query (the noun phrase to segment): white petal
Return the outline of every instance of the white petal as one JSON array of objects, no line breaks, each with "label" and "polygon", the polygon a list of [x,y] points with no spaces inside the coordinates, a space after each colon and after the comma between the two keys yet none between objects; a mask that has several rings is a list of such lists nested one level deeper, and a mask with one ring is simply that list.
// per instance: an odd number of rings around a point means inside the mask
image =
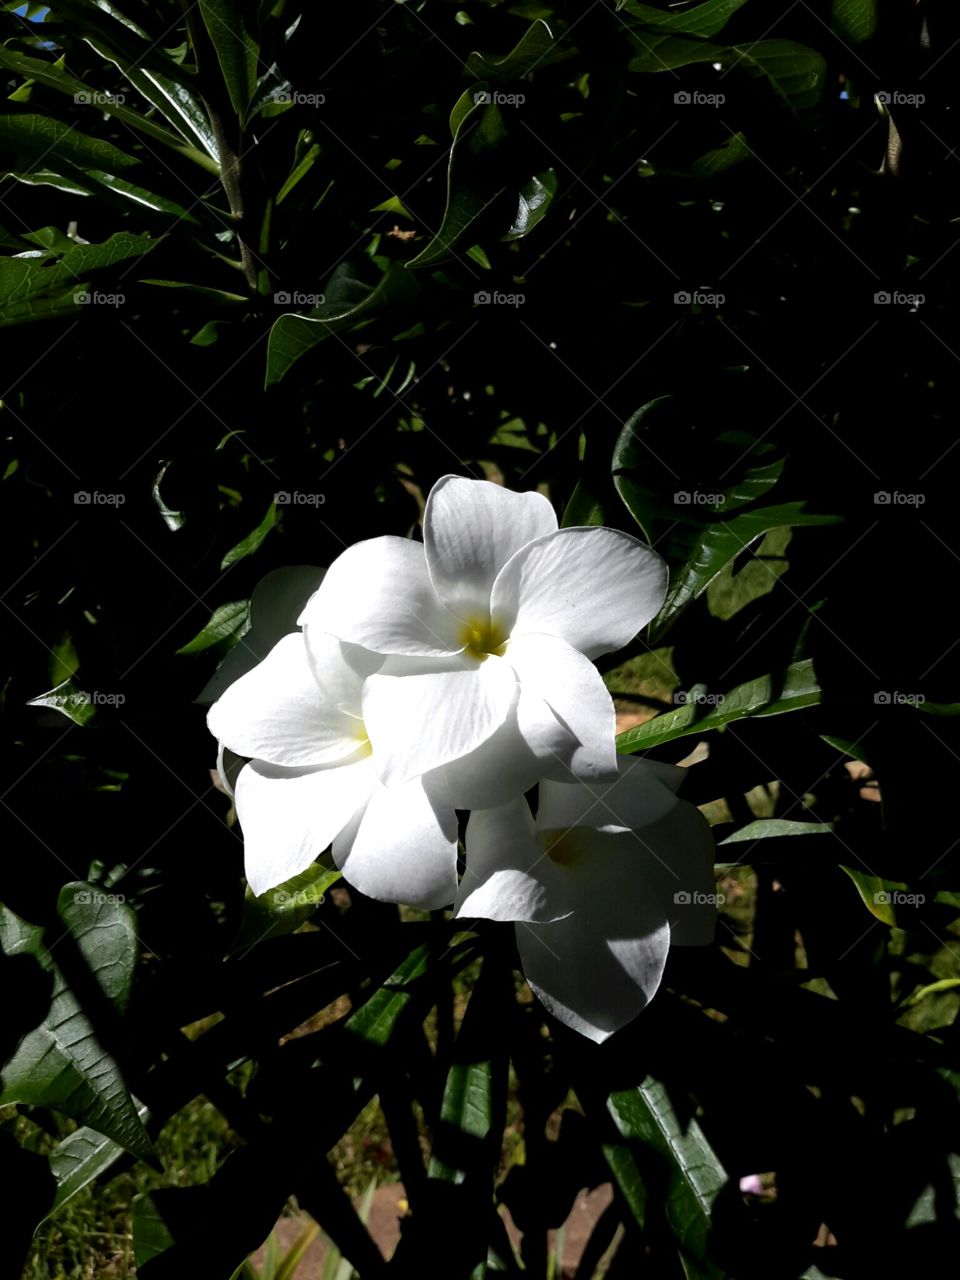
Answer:
[{"label": "white petal", "polygon": [[658,890],[657,863],[635,842],[632,833],[581,832],[581,856],[569,869],[577,887],[574,911],[568,918],[543,925],[517,925],[517,942],[526,978],[545,1006],[559,1020],[599,1043],[638,1015],[654,995],[660,983],[670,945],[669,907]]},{"label": "white petal", "polygon": [[[350,720],[360,719],[362,715],[362,691],[364,680],[383,665],[384,658],[354,645],[342,642],[334,636],[309,629],[304,631],[304,643],[311,671],[326,704],[336,709]],[[355,726],[345,725],[351,733],[355,731]]]},{"label": "white petal", "polygon": [[407,539],[387,535],[357,543],[341,554],[329,568],[320,587],[309,600],[299,620],[309,632],[328,632],[343,640],[381,654],[442,655],[460,650],[464,644],[458,637],[463,625],[440,604],[430,580],[422,544]]},{"label": "white petal", "polygon": [[387,786],[397,785],[466,754],[488,739],[505,721],[517,697],[517,683],[512,668],[502,659],[491,655],[471,669],[425,674],[394,676],[375,674],[365,682],[363,698],[363,717],[373,750],[378,775]]},{"label": "white petal", "polygon": [[449,906],[457,892],[457,816],[438,786],[425,787],[422,779],[415,779],[405,784],[388,788],[377,782],[359,822],[350,824],[333,843],[333,858],[349,883],[368,896],[386,902],[400,903],[431,910]]},{"label": "white petal", "polygon": [[569,896],[570,878],[547,857],[535,837],[533,819],[528,805],[522,796],[495,809],[477,810],[472,813],[466,829],[466,866],[455,906],[455,916],[466,918],[485,918],[502,921],[550,921],[568,915],[573,905]]},{"label": "white petal", "polygon": [[332,701],[326,699],[311,670],[303,635],[297,631],[280,640],[261,663],[234,682],[208,711],[208,728],[224,745],[237,754],[287,767],[311,766],[346,759],[358,750],[355,726]]},{"label": "white petal", "polygon": [[649,764],[640,758],[619,756],[620,776],[612,783],[593,782],[565,783],[545,780],[540,789],[537,825],[540,831],[565,831],[580,827],[610,830],[639,830],[671,813],[682,804]]},{"label": "white petal", "polygon": [[246,877],[252,889],[258,895],[300,873],[319,855],[366,802],[377,779],[369,758],[352,764],[331,768],[286,770],[253,760],[240,771],[236,787],[237,811],[244,839]]},{"label": "white petal", "polygon": [[557,519],[549,500],[537,492],[515,493],[493,483],[450,475],[441,478],[429,493],[423,521],[426,558],[436,593],[450,611],[465,620],[488,618],[491,590],[496,576],[513,554],[528,542],[557,529]]},{"label": "white petal", "polygon": [[668,571],[665,562],[646,545],[630,535],[610,528],[564,528],[531,542],[517,552],[499,574],[492,590],[492,616],[512,636],[540,632],[559,636],[591,658],[626,645],[659,611],[666,593]]},{"label": "white petal", "polygon": [[596,668],[590,660],[563,640],[549,635],[526,635],[509,641],[504,657],[514,668],[522,689],[533,691],[545,701],[578,744],[573,751],[559,755],[553,760],[550,775],[568,781],[579,779],[615,780],[618,775],[618,759],[615,741],[615,711],[612,698]]},{"label": "white petal", "polygon": [[442,774],[456,809],[489,809],[503,804],[536,785],[560,760],[572,761],[579,745],[543,700],[521,686],[516,703],[501,726],[488,739],[472,752],[443,766],[437,772]]},{"label": "white petal", "polygon": [[219,742],[216,768],[221,788],[230,798],[234,798],[236,781],[241,769],[246,762],[244,758],[231,751]]}]

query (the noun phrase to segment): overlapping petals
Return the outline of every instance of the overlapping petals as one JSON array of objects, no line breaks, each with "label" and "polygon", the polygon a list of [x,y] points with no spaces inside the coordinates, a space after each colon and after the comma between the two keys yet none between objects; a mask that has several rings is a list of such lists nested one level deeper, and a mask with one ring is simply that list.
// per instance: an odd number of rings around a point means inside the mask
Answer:
[{"label": "overlapping petals", "polygon": [[[352,546],[337,559],[300,617],[310,648],[322,644],[325,633],[383,656],[388,662],[368,682],[363,704],[381,780],[389,786],[466,758],[496,736],[508,755],[529,754],[553,777],[615,778],[612,699],[589,659],[625,644],[657,613],[665,596],[667,575],[664,562],[638,539],[604,527],[559,529],[549,502],[537,493],[516,494],[490,483],[447,476],[435,485],[426,504],[423,544],[383,537]],[[552,715],[519,715],[519,690],[534,694]],[[508,784],[496,791],[497,803],[507,800],[516,788]]]},{"label": "overlapping petals", "polygon": [[[613,701],[592,659],[626,644],[658,612],[666,595],[666,566],[647,546],[629,535],[609,528],[560,528],[546,498],[448,475],[432,489],[425,507],[423,543],[388,536],[357,543],[336,560],[298,616],[302,630],[283,636],[260,663],[227,687],[208,715],[221,746],[218,768],[227,790],[233,784],[250,886],[259,894],[292,878],[329,847],[347,882],[370,897],[433,909],[454,903],[456,915],[514,923],[524,972],[543,1003],[558,1019],[599,1042],[637,1015],[659,987],[670,945],[708,942],[714,925],[713,844],[702,815],[675,795],[684,771],[672,766],[617,757]],[[465,874],[457,884],[457,809],[468,809]],[[536,820],[523,795],[539,785]]]},{"label": "overlapping petals", "polygon": [[351,884],[370,896],[434,909],[450,904],[456,892],[456,817],[439,778],[427,783],[418,777],[390,790],[379,781],[362,713],[363,672],[377,666],[330,637],[318,637],[309,655],[301,632],[284,636],[259,665],[231,685],[208,713],[209,728],[231,752],[250,758],[237,775],[235,797],[244,843],[246,876],[254,893],[261,894],[301,872],[332,843],[334,859]]},{"label": "overlapping petals", "polygon": [[683,771],[627,758],[614,784],[542,783],[535,823],[523,798],[494,810],[473,812],[466,833],[467,864],[456,903],[456,915],[517,921],[517,942],[526,977],[545,1006],[560,1020],[599,1043],[637,1015],[654,995],[660,983],[670,944],[695,945],[711,941],[715,917],[712,837],[701,813],[673,793]]}]

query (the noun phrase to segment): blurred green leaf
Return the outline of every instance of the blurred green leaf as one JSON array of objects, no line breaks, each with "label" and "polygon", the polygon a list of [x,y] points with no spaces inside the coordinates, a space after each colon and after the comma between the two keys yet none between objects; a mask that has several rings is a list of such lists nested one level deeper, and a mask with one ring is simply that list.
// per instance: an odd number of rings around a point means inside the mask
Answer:
[{"label": "blurred green leaf", "polygon": [[58,711],[76,724],[82,727],[88,724],[96,714],[96,708],[89,694],[74,684],[73,679],[69,678],[53,689],[28,701],[26,705],[49,708]]},{"label": "blurred green leaf", "polygon": [[804,660],[790,665],[781,675],[760,677],[735,687],[711,709],[704,712],[706,695],[697,689],[690,692],[686,704],[619,734],[617,738],[617,750],[622,753],[630,753],[658,746],[679,737],[707,732],[747,717],[776,715],[814,705],[820,701],[821,691],[816,681],[811,660]]},{"label": "blurred green leaf", "polygon": [[467,72],[481,80],[504,82],[516,80],[528,74],[537,67],[555,61],[558,54],[557,44],[547,22],[538,20],[531,24],[512,50],[504,56],[496,57],[479,52],[471,52],[466,63]]},{"label": "blurred green leaf", "polygon": [[175,1243],[172,1236],[149,1193],[143,1192],[134,1196],[131,1205],[132,1230],[134,1255],[137,1266],[142,1267],[154,1257],[171,1247]]},{"label": "blurred green leaf", "polygon": [[877,7],[877,0],[833,0],[832,18],[834,28],[840,35],[854,43],[860,43],[872,37],[876,31],[878,18]]},{"label": "blurred green leaf", "polygon": [[669,9],[660,9],[631,0],[618,0],[617,8],[641,20],[645,25],[705,37],[713,36],[724,27],[735,12],[745,4],[748,0],[706,0],[680,11]]},{"label": "blurred green leaf", "polygon": [[243,915],[239,933],[231,948],[231,954],[239,954],[247,951],[261,941],[291,933],[312,916],[323,902],[327,890],[341,878],[341,871],[314,863],[303,872],[259,896],[254,895],[248,886],[245,894]]},{"label": "blurred green leaf", "polygon": [[268,534],[278,521],[278,514],[275,502],[271,502],[264,517],[254,530],[227,552],[224,556],[220,568],[224,570],[241,560],[255,553],[263,543]]},{"label": "blurred green leaf", "polygon": [[411,274],[400,264],[391,264],[376,287],[364,293],[361,300],[341,307],[329,305],[315,310],[310,316],[287,314],[280,316],[271,329],[268,344],[266,386],[270,387],[284,377],[295,362],[314,346],[332,334],[366,320],[372,319],[382,312],[399,311],[408,306],[417,294],[417,286]]}]

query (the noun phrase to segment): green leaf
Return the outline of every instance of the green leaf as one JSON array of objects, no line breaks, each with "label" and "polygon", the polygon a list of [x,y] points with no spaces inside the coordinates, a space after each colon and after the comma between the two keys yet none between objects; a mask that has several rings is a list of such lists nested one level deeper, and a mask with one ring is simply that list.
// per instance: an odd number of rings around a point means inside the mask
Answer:
[{"label": "green leaf", "polygon": [[278,523],[278,515],[275,501],[271,502],[264,517],[254,530],[226,553],[221,563],[221,571],[227,568],[257,551],[270,531]]},{"label": "green leaf", "polygon": [[738,68],[765,83],[775,99],[792,112],[809,109],[818,103],[822,95],[826,66],[823,56],[818,52],[792,41],[782,40],[761,40],[754,43],[727,47],[691,37],[676,35],[660,30],[634,30],[630,33],[639,51],[629,62],[629,70],[642,73],[658,73],[704,62],[719,63],[725,72]]},{"label": "green leaf", "polygon": [[52,253],[39,259],[0,258],[0,325],[16,323],[49,314],[51,306],[61,306],[73,312],[84,305],[82,299],[88,279],[121,263],[147,254],[155,247],[157,240],[120,231],[101,244],[75,245],[64,253]]},{"label": "green leaf", "polygon": [[732,134],[721,145],[702,154],[689,165],[688,173],[695,178],[708,179],[753,156],[753,152],[747,143],[745,134],[739,131]]},{"label": "green leaf", "polygon": [[214,612],[209,621],[193,639],[177,650],[178,655],[195,654],[206,650],[228,639],[241,637],[249,628],[250,610],[250,600],[241,600],[219,606]]},{"label": "green leaf", "polygon": [[728,520],[720,519],[703,530],[690,557],[672,574],[665,603],[649,629],[650,643],[658,643],[678,614],[702,594],[721,571],[749,546],[772,530],[784,527],[819,526],[838,523],[842,517],[807,513],[804,502],[794,502],[740,513]]},{"label": "green leaf", "polygon": [[103,93],[69,73],[59,64],[21,54],[6,46],[0,46],[0,66],[69,96],[80,105],[87,105],[113,116],[128,126],[177,151],[215,175],[220,168],[208,154],[185,142],[181,135],[127,107],[115,96]]},{"label": "green leaf", "polygon": [[268,344],[266,386],[270,387],[282,379],[296,361],[315,345],[334,333],[375,317],[384,312],[398,311],[408,306],[419,290],[413,278],[403,265],[394,263],[390,265],[377,286],[364,295],[361,301],[324,309],[325,313],[306,316],[287,314],[280,316],[271,329]]},{"label": "green leaf", "polygon": [[341,871],[314,863],[303,872],[258,897],[247,887],[240,930],[231,948],[231,954],[236,955],[247,951],[261,941],[291,933],[314,914],[323,901],[327,890],[341,878]]},{"label": "green leaf", "polygon": [[174,1239],[149,1193],[143,1192],[134,1196],[131,1205],[133,1244],[135,1261],[138,1268],[142,1267],[154,1257],[175,1245]]},{"label": "green leaf", "polygon": [[640,483],[652,447],[645,440],[665,420],[672,403],[668,396],[648,403],[629,419],[615,445],[612,467],[616,489],[649,540],[662,548],[663,539],[657,536],[659,523],[670,537],[665,553],[671,567],[670,583],[665,603],[648,631],[652,643],[658,643],[677,616],[706,590],[712,581],[749,546],[775,528],[830,525],[841,521],[839,516],[807,512],[802,501],[759,507],[753,506],[779,482],[785,459],[750,466],[735,484],[714,495],[709,517],[702,514],[700,507],[690,501],[692,495],[676,491],[671,502]]},{"label": "green leaf", "polygon": [[617,738],[617,750],[623,754],[651,748],[690,734],[700,734],[748,717],[781,714],[817,704],[821,698],[821,691],[816,681],[811,660],[804,660],[790,665],[780,677],[767,675],[737,686],[706,714],[702,714],[703,704],[694,693],[685,705],[623,732]]},{"label": "green leaf", "polygon": [[723,28],[735,12],[745,4],[748,0],[709,0],[681,11],[659,9],[631,0],[621,0],[616,7],[639,19],[646,25],[668,30],[705,37],[713,36]]},{"label": "green leaf", "polygon": [[320,145],[315,143],[310,145],[302,157],[294,167],[278,191],[275,202],[277,206],[281,204],[313,166],[320,154]]},{"label": "green leaf", "polygon": [[52,158],[67,161],[81,171],[89,170],[104,171],[109,174],[139,166],[138,160],[106,140],[95,138],[51,116],[27,111],[15,114],[0,113],[0,146],[27,160],[36,161]]},{"label": "green leaf", "polygon": [[[663,1196],[667,1222],[679,1246],[688,1276],[717,1280],[724,1274],[708,1258],[713,1203],[730,1180],[695,1119],[691,1118],[684,1123],[675,1112],[663,1084],[649,1075],[636,1089],[610,1094],[608,1108],[618,1129],[630,1145],[611,1145],[605,1148],[605,1156],[641,1227],[645,1226],[647,1206],[643,1170],[654,1167],[665,1182]],[[643,1165],[638,1164],[637,1147]]]},{"label": "green leaf", "polygon": [[[0,1105],[15,1103],[43,1106],[59,1112],[109,1138],[141,1159],[152,1159],[152,1148],[136,1105],[127,1090],[115,1060],[100,1046],[94,1029],[46,947],[43,928],[31,925],[5,907],[0,908],[0,946],[7,955],[29,954],[54,978],[51,1005],[42,1024],[24,1036],[4,1071]],[[120,1009],[129,995],[136,955],[136,917],[131,908],[93,886],[80,882],[64,887],[59,902],[60,915],[102,990]]]},{"label": "green leaf", "polygon": [[[275,1280],[292,1280],[300,1263],[310,1246],[320,1233],[320,1226],[316,1223],[309,1220],[277,1268]],[[369,1215],[369,1206],[373,1204],[369,1186],[357,1213],[364,1223]],[[370,1185],[375,1191],[376,1181],[372,1180]],[[365,1203],[368,1206],[364,1214]]]},{"label": "green leaf", "polygon": [[127,81],[189,142],[210,157],[217,173],[219,153],[213,129],[194,87],[194,74],[164,52],[155,36],[151,37],[134,23],[121,15],[113,3],[109,7],[92,4],[85,0],[58,0],[57,17],[100,56],[115,65]]},{"label": "green leaf", "polygon": [[232,105],[238,117],[244,118],[257,86],[257,69],[259,46],[246,28],[243,6],[233,0],[200,0],[200,11],[219,63]]},{"label": "green leaf", "polygon": [[905,882],[887,880],[866,872],[841,864],[841,868],[853,882],[865,906],[876,919],[892,928],[897,926],[897,902],[895,894],[907,894],[907,886]]},{"label": "green leaf", "polygon": [[741,66],[754,77],[766,83],[775,98],[780,100],[783,106],[795,112],[809,109],[816,106],[822,96],[826,72],[826,61],[820,53],[795,42],[784,40],[763,40],[752,44],[732,46],[721,59],[726,69]]},{"label": "green leaf", "polygon": [[316,566],[290,565],[273,570],[257,582],[250,599],[250,627],[229,650],[221,663],[196,700],[207,705],[215,701],[227,687],[263,659],[283,636],[297,629],[299,617],[307,601],[320,584],[324,571]]},{"label": "green leaf", "polygon": [[530,233],[546,215],[557,191],[557,179],[555,169],[547,169],[542,175],[535,175],[519,192],[519,206],[511,228],[503,238],[508,241],[520,239]]},{"label": "green leaf", "polygon": [[79,881],[66,884],[58,897],[58,915],[73,938],[102,991],[120,1013],[125,1012],[131,992],[137,955],[138,941],[136,912],[115,895],[102,892],[88,882]]},{"label": "green leaf", "polygon": [[833,824],[798,821],[774,818],[775,819],[760,819],[746,825],[719,842],[722,845],[779,837],[826,834],[833,832]]},{"label": "green leaf", "polygon": [[72,678],[68,678],[46,693],[28,701],[25,705],[49,708],[58,711],[74,723],[82,727],[89,723],[97,712],[89,694],[74,684]]},{"label": "green leaf", "polygon": [[876,31],[878,18],[877,9],[877,0],[833,0],[832,20],[834,28],[840,35],[854,43],[860,43],[872,37]]},{"label": "green leaf", "polygon": [[[50,1166],[57,1183],[55,1200],[48,1216],[52,1216],[88,1185],[102,1176],[124,1155],[124,1148],[91,1128],[82,1126],[60,1141],[50,1156]],[[138,1115],[144,1124],[149,1118],[149,1111],[144,1105],[138,1105]]]},{"label": "green leaf", "polygon": [[433,265],[452,255],[456,246],[482,215],[505,191],[504,170],[499,158],[499,150],[506,135],[502,114],[497,106],[479,101],[460,118],[449,156],[446,208],[438,232],[423,250],[406,264],[409,269]]},{"label": "green leaf", "polygon": [[602,501],[593,491],[589,483],[581,476],[577,483],[565,509],[560,523],[562,527],[602,526],[607,523],[608,514]]},{"label": "green leaf", "polygon": [[370,1045],[381,1048],[387,1045],[400,1018],[412,999],[412,990],[418,981],[427,971],[431,950],[428,943],[414,949],[367,1002],[346,1020],[345,1029],[351,1034],[359,1037]]},{"label": "green leaf", "polygon": [[466,63],[467,72],[481,80],[500,82],[513,81],[527,75],[537,66],[554,62],[568,54],[558,51],[556,41],[547,23],[537,19],[524,33],[515,47],[507,55],[496,57],[475,51],[470,54]]},{"label": "green leaf", "polygon": [[[493,1123],[492,1082],[493,1065],[490,1060],[452,1064],[447,1075],[440,1111],[440,1120],[479,1142],[487,1138]],[[429,1161],[428,1177],[457,1183],[463,1180],[466,1171],[452,1166],[433,1153]]]}]

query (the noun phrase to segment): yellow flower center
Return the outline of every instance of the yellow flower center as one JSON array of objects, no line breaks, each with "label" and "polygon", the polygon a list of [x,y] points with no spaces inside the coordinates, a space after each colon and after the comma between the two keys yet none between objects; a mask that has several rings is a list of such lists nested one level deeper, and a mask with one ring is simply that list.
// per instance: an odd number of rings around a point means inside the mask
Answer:
[{"label": "yellow flower center", "polygon": [[357,742],[358,752],[362,757],[366,757],[372,754],[372,747],[364,723],[362,719],[357,719],[355,729],[351,735]]},{"label": "yellow flower center", "polygon": [[578,864],[585,855],[578,830],[575,828],[567,831],[551,830],[539,832],[539,840],[547,857],[560,866],[572,867]]},{"label": "yellow flower center", "polygon": [[465,646],[465,653],[479,661],[483,661],[491,654],[503,657],[508,637],[506,631],[496,622],[488,619],[470,618],[461,625],[459,636],[460,643]]}]

